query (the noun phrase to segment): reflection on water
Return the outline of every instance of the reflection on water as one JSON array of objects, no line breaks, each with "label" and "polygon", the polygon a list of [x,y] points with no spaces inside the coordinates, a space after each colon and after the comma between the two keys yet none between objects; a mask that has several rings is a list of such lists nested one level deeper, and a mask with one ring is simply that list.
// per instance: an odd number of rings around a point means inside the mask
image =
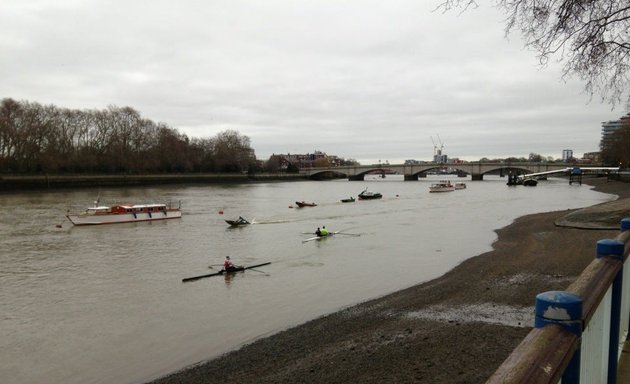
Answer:
[{"label": "reflection on water", "polygon": [[[469,182],[466,190],[429,195],[430,178],[414,182],[395,181],[389,176],[383,180],[360,182],[336,181],[114,189],[100,191],[101,203],[182,201],[183,219],[177,220],[73,228],[64,218],[66,210],[81,210],[92,204],[99,190],[43,192],[0,196],[3,208],[0,212],[0,373],[3,383],[128,383],[145,381],[230,350],[256,338],[308,320],[337,309],[437,277],[465,259],[487,250],[495,237],[494,230],[527,213],[580,207],[611,199],[584,186],[569,186],[566,181],[551,179],[535,188],[505,187],[505,180],[488,178],[482,182]],[[251,265],[270,261],[260,272],[247,271],[182,283],[181,278],[209,273],[208,265],[220,264],[227,254],[237,264]],[[335,236],[321,241],[301,242],[320,225],[332,230],[358,234],[362,236]],[[355,196],[367,187],[384,195],[383,199],[342,204],[340,199]],[[230,229],[223,220],[242,215],[254,224]],[[302,209],[288,208],[293,202],[316,201],[317,207]]]}]

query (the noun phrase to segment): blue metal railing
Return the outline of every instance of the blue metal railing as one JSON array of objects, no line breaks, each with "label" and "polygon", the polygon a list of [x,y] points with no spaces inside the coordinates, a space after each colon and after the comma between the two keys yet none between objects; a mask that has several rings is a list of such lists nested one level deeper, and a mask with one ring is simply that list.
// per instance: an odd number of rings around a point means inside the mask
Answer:
[{"label": "blue metal railing", "polygon": [[630,253],[630,218],[621,220],[621,232],[616,238],[597,241],[597,257],[565,291],[555,291],[540,293],[536,298],[536,314],[535,327],[489,379],[487,384],[510,383],[542,383],[585,384],[616,383],[618,366],[624,342],[628,337],[630,326],[630,263],[625,263]]}]

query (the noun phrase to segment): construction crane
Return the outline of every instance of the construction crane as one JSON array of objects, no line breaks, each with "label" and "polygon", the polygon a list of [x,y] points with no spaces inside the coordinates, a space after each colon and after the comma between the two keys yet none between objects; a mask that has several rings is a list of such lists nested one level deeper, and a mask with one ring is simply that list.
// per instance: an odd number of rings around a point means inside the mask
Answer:
[{"label": "construction crane", "polygon": [[437,136],[440,143],[440,147],[439,150],[432,136],[430,136],[432,142],[434,147],[434,156],[441,156],[442,152],[444,146],[438,134]]},{"label": "construction crane", "polygon": [[432,136],[430,137],[434,147],[434,162],[438,163],[442,163],[446,162],[445,160],[445,156],[442,155],[442,153],[444,145],[438,134],[437,137],[440,144],[439,150]]}]

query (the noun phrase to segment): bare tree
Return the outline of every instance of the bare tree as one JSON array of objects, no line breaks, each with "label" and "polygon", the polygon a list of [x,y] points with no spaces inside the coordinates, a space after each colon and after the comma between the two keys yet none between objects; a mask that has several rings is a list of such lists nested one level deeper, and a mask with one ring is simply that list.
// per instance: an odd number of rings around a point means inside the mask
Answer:
[{"label": "bare tree", "polygon": [[[553,57],[563,64],[563,77],[576,76],[585,82],[585,89],[590,95],[599,94],[602,100],[611,103],[614,107],[617,103],[625,101],[630,108],[630,74],[630,2],[626,0],[494,0],[498,8],[506,13],[506,35],[516,29],[522,33],[528,47],[536,51],[541,65],[545,67]],[[474,0],[448,0],[443,2],[436,8],[445,12],[457,8],[463,9],[476,8],[479,4]]]},{"label": "bare tree", "polygon": [[250,164],[254,162],[255,158],[254,150],[250,147],[250,140],[248,136],[242,135],[236,131],[232,130],[226,130],[218,134],[214,139],[214,155],[216,160],[217,170],[220,172],[242,172],[248,169]]}]

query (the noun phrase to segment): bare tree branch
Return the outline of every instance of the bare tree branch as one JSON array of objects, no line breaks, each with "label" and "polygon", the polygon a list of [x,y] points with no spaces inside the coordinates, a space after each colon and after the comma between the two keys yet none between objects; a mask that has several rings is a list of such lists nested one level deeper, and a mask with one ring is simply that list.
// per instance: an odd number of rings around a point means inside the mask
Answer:
[{"label": "bare tree branch", "polygon": [[[552,58],[563,64],[562,71],[562,78],[576,77],[585,82],[585,90],[592,96],[599,93],[602,100],[610,103],[613,107],[621,102],[630,103],[630,5],[627,0],[494,0],[493,3],[506,14],[505,27],[506,35],[518,31],[523,36],[526,46],[536,51],[538,60],[542,66],[546,66]],[[441,2],[436,9],[446,12],[456,8],[464,10],[478,6],[477,2],[472,0],[449,0]]]}]

